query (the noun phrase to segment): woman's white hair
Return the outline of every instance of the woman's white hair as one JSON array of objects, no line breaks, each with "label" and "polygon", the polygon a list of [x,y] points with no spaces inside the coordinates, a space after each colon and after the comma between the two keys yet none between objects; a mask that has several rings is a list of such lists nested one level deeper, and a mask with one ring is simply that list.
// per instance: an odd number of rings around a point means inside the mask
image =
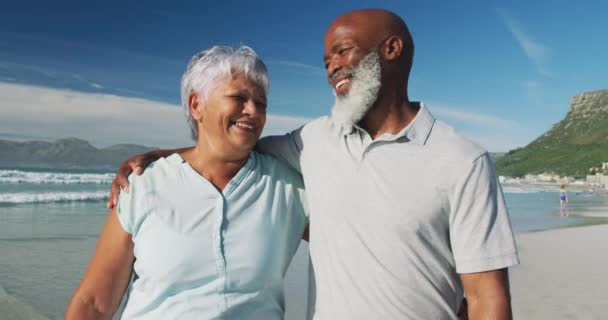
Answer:
[{"label": "woman's white hair", "polygon": [[187,120],[191,130],[192,138],[196,141],[198,138],[198,129],[196,120],[192,116],[189,109],[189,96],[191,92],[197,93],[204,101],[215,87],[218,81],[228,78],[233,79],[240,75],[244,75],[256,84],[261,86],[267,95],[269,85],[267,67],[257,55],[254,50],[247,46],[242,46],[235,48],[224,46],[214,46],[206,50],[200,52],[192,57],[181,79],[181,101],[185,111]]}]

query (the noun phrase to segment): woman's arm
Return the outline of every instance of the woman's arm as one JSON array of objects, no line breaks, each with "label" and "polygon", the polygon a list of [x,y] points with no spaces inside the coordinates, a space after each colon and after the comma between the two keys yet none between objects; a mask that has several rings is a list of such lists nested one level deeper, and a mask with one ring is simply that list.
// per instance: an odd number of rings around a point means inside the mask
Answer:
[{"label": "woman's arm", "polygon": [[94,255],[82,280],[75,292],[66,310],[65,319],[110,319],[118,307],[122,297],[128,285],[134,262],[133,245],[130,234],[125,231],[118,220],[115,208],[109,214],[97,245]]}]

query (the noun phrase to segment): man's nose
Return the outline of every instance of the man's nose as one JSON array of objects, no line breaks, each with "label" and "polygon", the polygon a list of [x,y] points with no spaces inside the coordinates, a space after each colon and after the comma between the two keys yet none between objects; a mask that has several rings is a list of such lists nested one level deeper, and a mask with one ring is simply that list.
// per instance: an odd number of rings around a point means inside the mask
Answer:
[{"label": "man's nose", "polygon": [[328,80],[331,82],[332,77],[339,71],[342,69],[342,66],[340,62],[336,59],[331,59],[331,60],[328,65],[327,70],[327,71]]}]

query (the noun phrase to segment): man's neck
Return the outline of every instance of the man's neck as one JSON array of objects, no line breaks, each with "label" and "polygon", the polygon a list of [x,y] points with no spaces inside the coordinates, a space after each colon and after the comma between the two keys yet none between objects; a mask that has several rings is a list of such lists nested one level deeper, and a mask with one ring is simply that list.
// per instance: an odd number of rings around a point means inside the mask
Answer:
[{"label": "man's neck", "polygon": [[247,162],[248,157],[244,157],[243,159],[225,159],[214,155],[212,151],[209,150],[208,146],[201,146],[200,143],[182,154],[183,159],[190,164],[192,168],[214,185],[218,191],[222,191],[230,181]]},{"label": "man's neck", "polygon": [[396,134],[412,122],[419,110],[419,106],[410,102],[406,94],[388,94],[380,92],[378,99],[359,124],[364,129],[368,132],[373,140],[386,133],[392,134]]}]

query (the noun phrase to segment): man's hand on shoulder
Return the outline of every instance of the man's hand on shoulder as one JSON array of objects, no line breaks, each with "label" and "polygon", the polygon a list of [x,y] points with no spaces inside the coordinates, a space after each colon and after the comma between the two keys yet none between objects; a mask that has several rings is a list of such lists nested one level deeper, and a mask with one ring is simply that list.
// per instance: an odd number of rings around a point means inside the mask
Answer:
[{"label": "man's hand on shoulder", "polygon": [[174,153],[183,151],[185,148],[180,149],[162,150],[156,150],[135,156],[121,163],[116,176],[112,182],[109,197],[107,204],[107,208],[111,209],[115,208],[118,202],[118,197],[121,189],[128,193],[129,191],[129,185],[128,176],[132,173],[140,176],[150,164],[160,158],[169,156]]}]

